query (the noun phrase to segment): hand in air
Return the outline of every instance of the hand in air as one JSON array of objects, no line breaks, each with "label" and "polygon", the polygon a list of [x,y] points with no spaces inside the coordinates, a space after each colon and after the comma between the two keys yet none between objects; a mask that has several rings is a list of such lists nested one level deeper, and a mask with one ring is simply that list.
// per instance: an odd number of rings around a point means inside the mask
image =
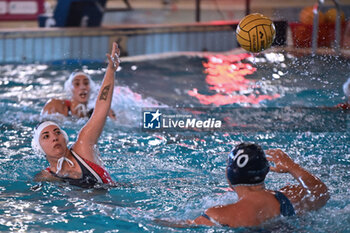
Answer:
[{"label": "hand in air", "polygon": [[293,160],[284,152],[280,149],[269,149],[271,150],[266,150],[266,156],[267,160],[273,163],[274,163],[275,166],[271,166],[270,169],[272,171],[280,173],[284,173],[289,172],[295,164]]},{"label": "hand in air", "polygon": [[113,68],[115,71],[119,67],[120,61],[119,57],[120,55],[120,49],[118,48],[118,44],[115,42],[113,42],[111,54],[106,54],[107,57],[109,62],[109,67]]}]

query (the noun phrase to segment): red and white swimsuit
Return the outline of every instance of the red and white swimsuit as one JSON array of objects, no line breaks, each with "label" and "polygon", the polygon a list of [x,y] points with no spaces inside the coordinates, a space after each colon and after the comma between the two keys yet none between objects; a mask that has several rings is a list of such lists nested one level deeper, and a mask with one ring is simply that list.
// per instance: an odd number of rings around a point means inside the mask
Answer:
[{"label": "red and white swimsuit", "polygon": [[85,188],[91,188],[95,186],[97,184],[107,184],[114,185],[115,183],[112,179],[108,172],[102,167],[88,160],[81,157],[72,150],[71,151],[74,157],[78,163],[82,171],[82,177],[78,179],[75,179],[67,177],[61,177],[52,172],[50,168],[45,169],[55,176],[60,178],[63,181],[73,185]]}]

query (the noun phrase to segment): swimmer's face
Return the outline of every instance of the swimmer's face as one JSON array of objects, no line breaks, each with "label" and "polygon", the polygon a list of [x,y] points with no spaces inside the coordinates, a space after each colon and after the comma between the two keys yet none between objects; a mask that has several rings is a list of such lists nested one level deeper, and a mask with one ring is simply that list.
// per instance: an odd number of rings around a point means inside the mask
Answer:
[{"label": "swimmer's face", "polygon": [[79,75],[75,77],[72,82],[73,88],[73,100],[74,100],[80,103],[87,104],[88,100],[89,100],[90,90],[90,83],[89,78],[83,75]]},{"label": "swimmer's face", "polygon": [[51,156],[56,156],[60,157],[66,152],[67,148],[66,142],[61,130],[56,126],[55,125],[51,125],[46,127],[41,131],[39,139],[39,142],[44,151],[46,155]]}]

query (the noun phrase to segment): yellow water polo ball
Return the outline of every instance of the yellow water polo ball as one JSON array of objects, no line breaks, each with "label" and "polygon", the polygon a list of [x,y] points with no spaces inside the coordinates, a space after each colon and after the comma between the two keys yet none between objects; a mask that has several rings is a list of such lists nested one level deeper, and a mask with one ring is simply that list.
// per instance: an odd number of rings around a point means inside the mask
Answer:
[{"label": "yellow water polo ball", "polygon": [[272,44],[275,37],[276,32],[275,31],[275,27],[271,19],[261,14],[257,13],[253,13],[246,16],[240,21],[238,27],[237,25],[236,34],[237,40],[241,47],[246,50],[252,52],[259,52],[268,49]]}]

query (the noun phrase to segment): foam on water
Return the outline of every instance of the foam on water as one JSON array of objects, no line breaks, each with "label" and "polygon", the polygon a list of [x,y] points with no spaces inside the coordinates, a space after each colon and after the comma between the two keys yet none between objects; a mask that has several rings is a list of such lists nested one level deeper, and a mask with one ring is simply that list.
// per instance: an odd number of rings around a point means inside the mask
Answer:
[{"label": "foam on water", "polygon": [[117,116],[117,124],[127,126],[131,126],[135,127],[140,126],[140,123],[142,123],[142,114],[140,114],[143,108],[167,107],[154,99],[150,97],[144,98],[139,94],[132,91],[129,87],[125,86],[117,86],[114,91],[112,103],[111,107],[115,112]]}]

